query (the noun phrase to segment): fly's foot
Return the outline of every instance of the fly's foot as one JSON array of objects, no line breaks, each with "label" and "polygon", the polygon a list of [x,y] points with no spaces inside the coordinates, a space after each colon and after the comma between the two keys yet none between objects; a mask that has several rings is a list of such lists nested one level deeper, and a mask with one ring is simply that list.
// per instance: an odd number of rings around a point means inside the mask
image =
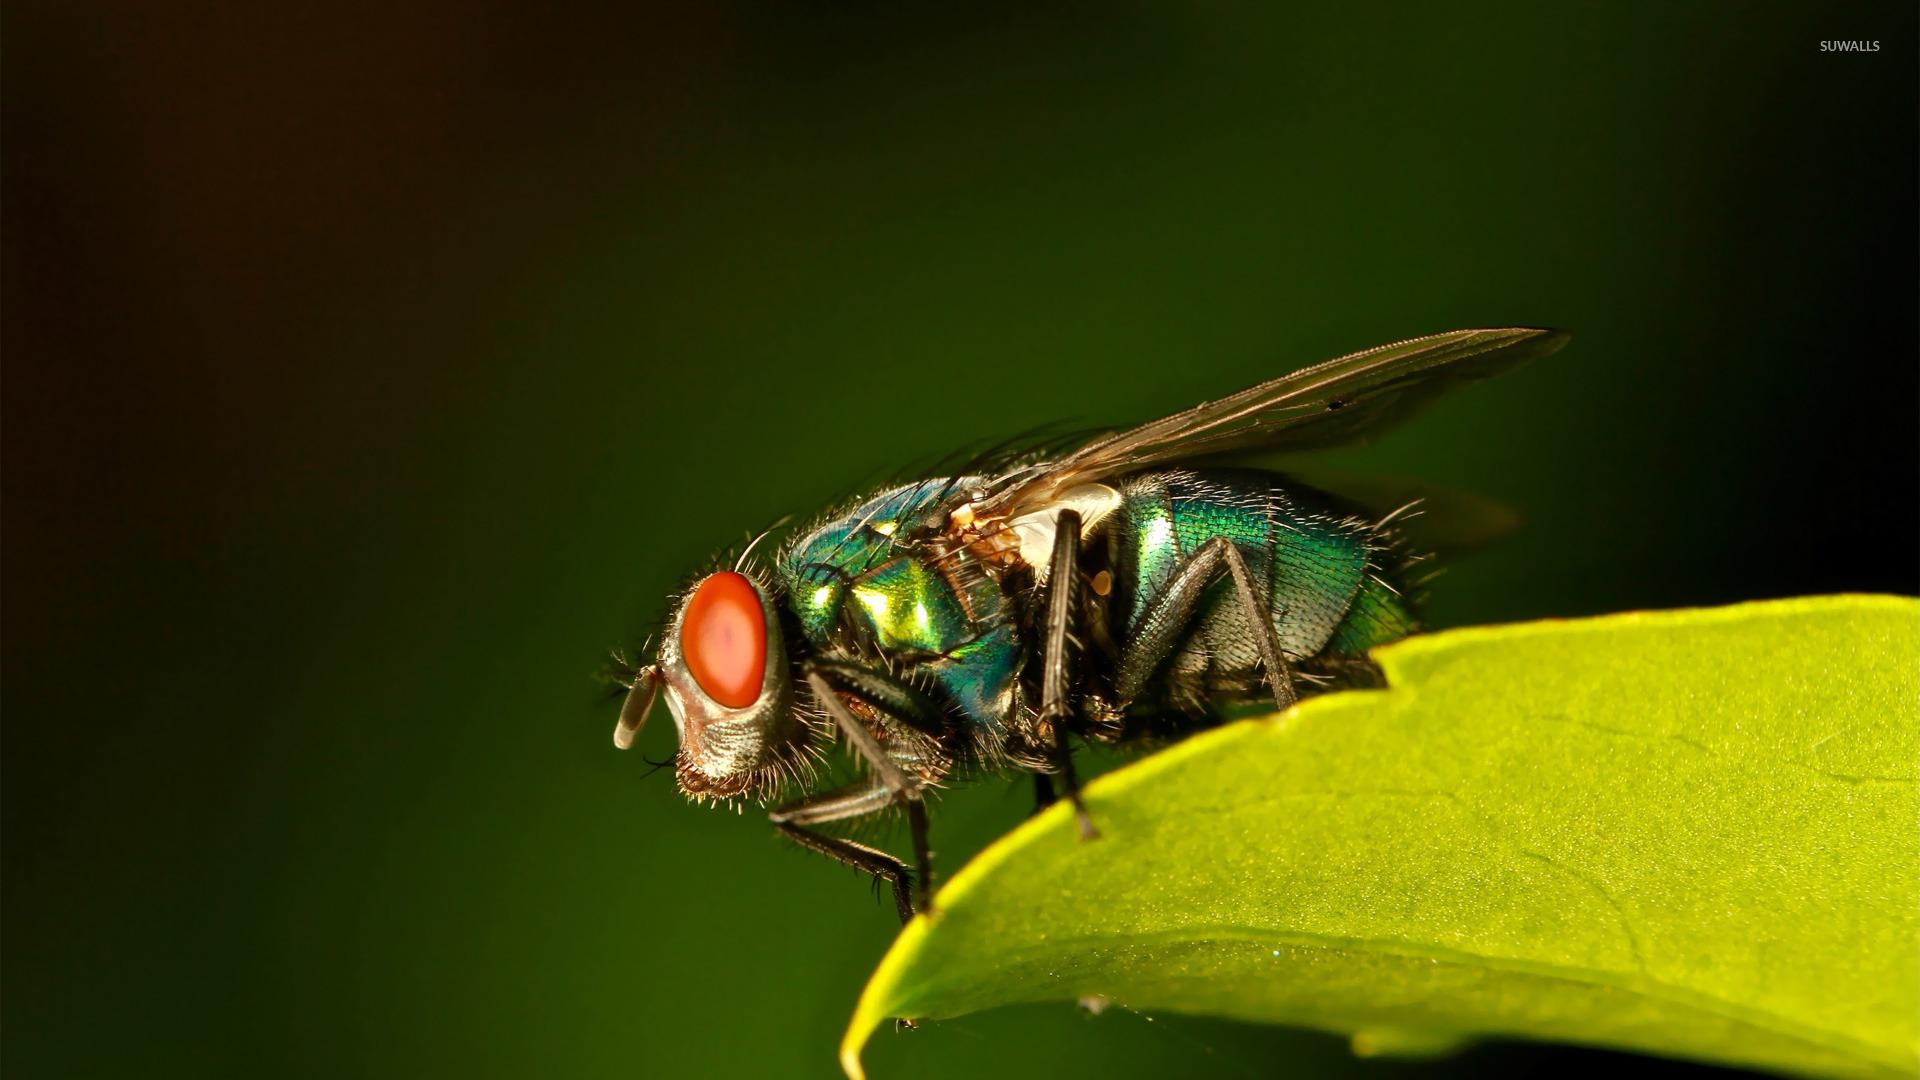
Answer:
[{"label": "fly's foot", "polygon": [[1080,841],[1085,842],[1097,839],[1101,836],[1083,803],[1077,797],[1073,800]]},{"label": "fly's foot", "polygon": [[910,922],[915,914],[911,899],[910,886],[903,874],[882,871],[872,874],[871,884],[876,900],[881,896],[883,888],[890,893],[902,926]]}]

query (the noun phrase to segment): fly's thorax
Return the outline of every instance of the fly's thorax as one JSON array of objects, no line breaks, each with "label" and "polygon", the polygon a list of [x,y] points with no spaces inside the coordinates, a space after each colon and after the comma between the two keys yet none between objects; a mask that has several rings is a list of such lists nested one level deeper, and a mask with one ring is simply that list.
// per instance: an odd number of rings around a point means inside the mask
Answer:
[{"label": "fly's thorax", "polygon": [[926,559],[901,557],[882,565],[853,585],[849,593],[880,647],[891,652],[947,653],[972,637],[973,623],[951,581]]},{"label": "fly's thorax", "polygon": [[676,760],[681,789],[691,798],[711,798],[760,793],[779,779],[802,752],[810,733],[793,706],[793,682],[776,599],[769,587],[744,574],[730,571],[708,575],[678,602],[661,645],[656,666],[661,689],[677,728],[680,745]]},{"label": "fly's thorax", "polygon": [[1018,683],[1024,651],[999,568],[981,559],[952,526],[952,512],[977,494],[972,478],[928,482],[885,491],[820,519],[784,550],[777,561],[780,584],[806,646],[820,655],[871,663],[913,680],[943,702],[967,742],[984,751],[999,739],[1018,702]]},{"label": "fly's thorax", "polygon": [[777,569],[792,612],[808,642],[822,649],[847,645],[842,635],[853,629],[862,643],[888,651],[943,652],[962,642],[979,613],[958,558],[949,558],[941,541],[948,505],[963,501],[974,478],[929,480],[884,491],[819,520],[780,555]]},{"label": "fly's thorax", "polygon": [[838,653],[876,651],[897,661],[953,654],[1001,621],[1003,598],[995,581],[970,564],[964,553],[945,557],[929,552],[899,553],[849,576],[818,570],[796,577],[791,594],[794,614],[812,646]]}]

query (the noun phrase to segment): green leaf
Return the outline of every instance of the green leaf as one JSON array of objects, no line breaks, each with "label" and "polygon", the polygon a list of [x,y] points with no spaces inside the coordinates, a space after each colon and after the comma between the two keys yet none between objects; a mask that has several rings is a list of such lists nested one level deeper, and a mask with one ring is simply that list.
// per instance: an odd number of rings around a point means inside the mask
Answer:
[{"label": "green leaf", "polygon": [[1065,805],[1034,817],[963,868],[936,896],[937,915],[906,927],[866,987],[841,1050],[847,1073],[860,1077],[859,1049],[886,1016],[942,1018],[1002,1004],[1104,998],[1127,1006],[1305,1026],[1351,1034],[1358,1052],[1431,1054],[1486,1035],[1572,1042],[1826,1077],[1914,1075],[1920,1050],[1920,600],[1853,595],[1464,630],[1418,637],[1377,652],[1391,689],[1320,696],[1276,718],[1242,721],[1198,736],[1092,783],[1086,797],[1102,837],[1081,843]]}]

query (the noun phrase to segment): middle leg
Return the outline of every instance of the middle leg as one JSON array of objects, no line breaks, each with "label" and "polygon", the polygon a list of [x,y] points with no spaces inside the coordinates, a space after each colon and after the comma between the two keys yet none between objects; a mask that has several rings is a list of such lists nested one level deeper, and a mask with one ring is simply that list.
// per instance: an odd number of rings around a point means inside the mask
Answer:
[{"label": "middle leg", "polygon": [[1078,562],[1082,522],[1077,512],[1063,509],[1057,516],[1054,546],[1049,565],[1040,720],[1052,730],[1054,767],[1073,806],[1082,841],[1098,837],[1081,795],[1065,724],[1071,715],[1067,663],[1070,629],[1075,610],[1075,593],[1079,575]]},{"label": "middle leg", "polygon": [[1050,776],[1046,773],[1037,771],[1032,774],[1033,780],[1035,803],[1032,814],[1037,814],[1055,802],[1057,797]]}]

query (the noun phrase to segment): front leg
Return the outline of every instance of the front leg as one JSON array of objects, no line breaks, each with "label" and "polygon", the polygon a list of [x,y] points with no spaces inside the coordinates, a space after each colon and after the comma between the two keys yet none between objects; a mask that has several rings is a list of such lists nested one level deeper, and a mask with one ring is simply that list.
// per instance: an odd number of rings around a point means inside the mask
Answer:
[{"label": "front leg", "polygon": [[852,841],[827,835],[804,827],[871,814],[894,803],[894,795],[884,784],[870,780],[855,785],[789,803],[770,812],[769,818],[780,833],[805,848],[888,881],[891,885],[897,910],[903,925],[911,920],[915,911],[910,892],[910,876],[904,863],[886,852]]},{"label": "front leg", "polygon": [[[894,693],[872,695],[904,702],[912,699],[914,691],[885,673],[860,668],[858,681],[835,669],[844,665],[809,667],[806,673],[807,683],[824,709],[832,716],[842,733],[874,772],[875,780],[889,793],[890,801],[905,804],[912,832],[916,863],[914,875],[919,911],[931,912],[931,860],[922,784],[903,770],[898,763],[888,756],[864,723],[853,714],[826,677],[832,673],[846,682],[886,686]],[[912,727],[925,727],[935,722],[933,718],[922,716],[907,721]],[[871,708],[880,704],[862,695]]]}]

